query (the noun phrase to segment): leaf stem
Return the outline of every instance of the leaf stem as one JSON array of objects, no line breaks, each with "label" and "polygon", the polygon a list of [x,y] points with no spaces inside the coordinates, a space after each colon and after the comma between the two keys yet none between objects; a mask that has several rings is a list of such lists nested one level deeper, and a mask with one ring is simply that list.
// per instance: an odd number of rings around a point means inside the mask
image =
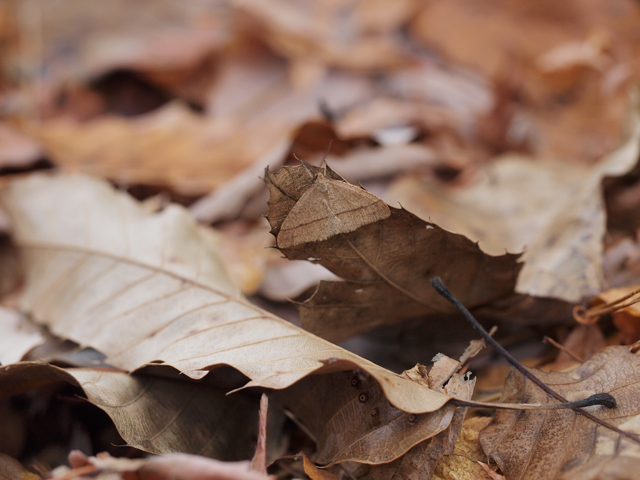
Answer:
[{"label": "leaf stem", "polygon": [[[569,403],[566,399],[543,382],[528,370],[491,336],[488,333],[463,304],[452,294],[439,277],[433,277],[431,283],[436,292],[456,307],[463,316],[497,352],[501,354],[509,363],[526,377],[548,394],[554,397],[563,403]],[[640,437],[634,434],[622,430],[587,412],[576,406],[571,406],[572,410],[584,416],[590,420],[623,436],[631,440],[636,443],[640,444]],[[609,394],[603,394],[607,396],[607,404],[600,403],[608,408],[612,408],[616,406],[615,398]]]}]

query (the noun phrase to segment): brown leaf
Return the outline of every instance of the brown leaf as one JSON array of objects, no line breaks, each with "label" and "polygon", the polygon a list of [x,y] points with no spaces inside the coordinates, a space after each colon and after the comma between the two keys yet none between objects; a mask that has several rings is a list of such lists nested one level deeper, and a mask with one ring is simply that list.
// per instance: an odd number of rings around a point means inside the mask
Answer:
[{"label": "brown leaf", "polygon": [[390,216],[389,208],[383,201],[361,188],[356,187],[343,180],[326,179],[322,173],[318,172],[313,181],[291,209],[280,226],[277,238],[277,246],[281,249],[294,247],[305,243],[322,241],[337,235],[351,232],[361,227],[384,219]]},{"label": "brown leaf", "polygon": [[[495,461],[508,479],[534,478],[539,480],[570,479],[635,478],[640,467],[640,449],[636,443],[568,409],[564,410],[526,411],[499,410],[491,424],[482,431],[480,439],[484,450],[489,458]],[[588,407],[590,413],[628,432],[639,433],[640,406],[637,401],[640,396],[639,385],[640,357],[629,352],[628,347],[610,347],[596,355],[577,369],[565,373],[545,372],[532,370],[534,374],[557,392],[570,400],[585,398],[595,393],[606,392],[616,397],[617,407],[610,409],[600,406]],[[505,384],[502,401],[521,403],[546,403],[556,402],[538,387],[525,380],[522,375],[512,370]]]},{"label": "brown leaf", "polygon": [[445,455],[438,464],[433,478],[439,480],[492,480],[493,478],[478,464],[478,460],[482,460],[486,461],[486,457],[480,445],[479,438],[480,431],[484,428],[491,419],[488,417],[473,417],[466,420],[463,424],[461,434],[457,442],[453,454]]},{"label": "brown leaf", "polygon": [[[438,463],[444,455],[452,454],[455,445],[461,433],[467,408],[456,407],[451,422],[441,433],[415,446],[401,457],[389,463],[360,468],[356,475],[360,480],[393,480],[409,478],[413,479],[428,480],[432,477]],[[461,399],[470,399],[473,391],[473,382],[467,383],[458,376],[454,376],[447,387],[449,393]]]},{"label": "brown leaf", "polygon": [[40,476],[27,470],[15,459],[3,453],[0,453],[0,477],[4,480],[40,480]]},{"label": "brown leaf", "polygon": [[164,454],[177,452],[192,453],[225,460],[243,460],[251,456],[257,432],[257,400],[241,393],[229,398],[226,391],[197,382],[187,382],[152,376],[133,375],[106,369],[62,369],[54,366],[36,362],[21,362],[0,367],[0,389],[2,397],[19,394],[38,387],[61,381],[65,381],[83,389],[89,401],[107,413],[128,445],[151,453]]},{"label": "brown leaf", "polygon": [[603,247],[602,239],[606,230],[606,218],[601,183],[606,176],[619,176],[633,167],[638,159],[640,148],[640,117],[636,106],[630,111],[629,130],[621,145],[590,168],[547,161],[533,162],[527,158],[515,156],[505,156],[488,165],[465,185],[450,185],[435,181],[423,181],[409,177],[400,180],[386,193],[385,198],[396,200],[422,218],[432,219],[444,228],[461,233],[480,244],[486,252],[494,254],[505,251],[517,252],[524,251],[522,258],[524,265],[518,276],[516,292],[539,297],[551,297],[570,302],[579,302],[585,297],[601,292],[604,281],[602,266]]},{"label": "brown leaf", "polygon": [[[391,462],[422,442],[445,430],[460,409],[449,404],[435,412],[419,415],[403,412],[389,403],[378,383],[364,371],[341,372],[320,376],[309,377],[281,392],[280,397],[287,408],[300,420],[316,441],[318,450],[315,461],[323,466],[346,461],[355,461],[368,464],[378,464]],[[476,381],[454,375],[445,388],[446,394],[462,399],[470,399]],[[425,445],[420,450],[419,456],[424,454]],[[441,443],[439,439],[434,445]]]},{"label": "brown leaf", "polygon": [[[479,247],[464,237],[443,230],[434,224],[425,222],[403,209],[389,208],[391,215],[387,218],[366,225],[357,219],[353,225],[363,225],[357,230],[332,236],[326,240],[297,245],[287,240],[281,244],[282,229],[290,223],[288,215],[295,213],[297,220],[306,204],[305,197],[309,189],[317,190],[316,175],[320,174],[333,182],[345,182],[334,170],[303,165],[283,168],[277,173],[266,171],[265,178],[271,193],[268,218],[282,252],[291,260],[309,260],[323,265],[347,282],[321,282],[314,296],[300,306],[303,327],[323,337],[336,341],[370,329],[383,323],[392,323],[402,318],[422,315],[453,312],[452,307],[432,289],[429,282],[432,277],[440,275],[468,307],[473,308],[512,293],[519,268],[516,255],[494,257],[484,254]],[[345,196],[330,201],[351,204],[353,195]],[[340,190],[341,194],[354,191],[358,200],[361,195],[354,186]],[[323,235],[317,234],[315,238],[321,240],[337,230],[333,228]]]},{"label": "brown leaf", "polygon": [[312,462],[308,458],[303,452],[302,454],[304,471],[308,475],[311,480],[338,480],[337,477],[330,472],[326,470],[321,470]]},{"label": "brown leaf", "polygon": [[2,204],[12,218],[16,241],[22,252],[27,278],[20,307],[56,335],[105,353],[107,363],[128,370],[134,370],[150,363],[163,363],[174,367],[192,378],[203,378],[213,366],[230,365],[252,379],[247,385],[281,389],[310,374],[362,368],[378,381],[390,403],[411,414],[438,410],[449,398],[384,369],[313,335],[251,304],[230,284],[216,250],[205,233],[181,207],[170,205],[160,214],[149,214],[127,195],[116,191],[107,183],[79,175],[63,176],[35,175],[14,183],[0,194]]}]

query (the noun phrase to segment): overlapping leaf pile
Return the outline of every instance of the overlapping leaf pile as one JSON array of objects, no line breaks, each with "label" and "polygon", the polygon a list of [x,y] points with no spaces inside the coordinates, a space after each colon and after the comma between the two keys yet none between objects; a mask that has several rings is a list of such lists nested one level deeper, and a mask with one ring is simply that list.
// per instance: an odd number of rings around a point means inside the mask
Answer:
[{"label": "overlapping leaf pile", "polygon": [[[640,79],[640,5],[632,0],[542,2],[420,1],[161,0],[93,2],[32,0],[0,3],[0,301],[0,476],[12,479],[136,478],[245,479],[288,478],[384,480],[475,479],[618,479],[638,477],[638,369],[640,258],[640,101],[635,85]],[[514,370],[510,374],[476,341],[460,356],[474,336],[455,309],[430,287],[437,275],[486,326],[498,324],[498,338],[528,360],[534,374],[570,401],[607,391],[618,406],[586,408],[602,425],[572,410],[478,410],[458,402],[478,400],[543,404],[556,402]],[[542,346],[542,333],[560,350],[558,355]]]}]

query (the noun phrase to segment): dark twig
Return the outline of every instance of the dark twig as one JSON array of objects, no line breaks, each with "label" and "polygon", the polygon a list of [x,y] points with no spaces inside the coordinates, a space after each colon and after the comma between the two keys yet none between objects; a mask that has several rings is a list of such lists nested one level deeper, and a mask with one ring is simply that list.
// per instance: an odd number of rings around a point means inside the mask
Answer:
[{"label": "dark twig", "polygon": [[[488,333],[473,316],[468,310],[449,290],[443,283],[439,277],[434,277],[431,281],[433,288],[444,298],[455,306],[464,317],[480,334],[485,340],[489,344],[499,353],[515,368],[527,378],[537,385],[548,394],[554,397],[563,403],[570,403],[563,397],[548,386],[527,369],[507,351],[492,337]],[[639,444],[640,444],[640,438],[636,435],[622,430],[596,417],[590,413],[577,406],[571,406],[572,410],[584,416],[592,421],[621,435]],[[615,398],[611,395],[607,393],[602,393],[598,403],[608,408],[614,408],[616,404]]]}]

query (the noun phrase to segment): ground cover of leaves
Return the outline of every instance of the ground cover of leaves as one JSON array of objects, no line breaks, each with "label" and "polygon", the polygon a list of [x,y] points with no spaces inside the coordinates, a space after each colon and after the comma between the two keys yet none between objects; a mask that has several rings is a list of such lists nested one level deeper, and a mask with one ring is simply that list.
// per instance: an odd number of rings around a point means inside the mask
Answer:
[{"label": "ground cover of leaves", "polygon": [[[640,229],[640,4],[632,0],[548,2],[420,1],[160,0],[102,2],[25,0],[0,3],[0,477],[11,479],[267,479],[617,479],[640,478],[639,353]],[[438,276],[452,292],[538,378],[570,402],[603,392],[615,397],[616,408],[547,409],[558,402],[494,354],[454,308],[430,286]],[[471,401],[508,403],[515,408],[469,407]]]}]

